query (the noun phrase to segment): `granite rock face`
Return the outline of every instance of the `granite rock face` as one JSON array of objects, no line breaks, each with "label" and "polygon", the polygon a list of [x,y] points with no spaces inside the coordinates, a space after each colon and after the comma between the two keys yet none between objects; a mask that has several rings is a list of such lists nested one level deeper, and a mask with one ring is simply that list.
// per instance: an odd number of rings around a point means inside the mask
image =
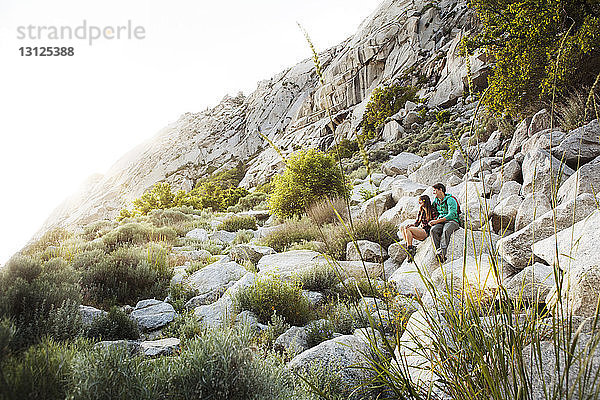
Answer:
[{"label": "granite rock face", "polygon": [[[287,155],[295,148],[327,148],[333,144],[334,134],[339,138],[354,138],[370,95],[375,87],[392,83],[401,78],[406,71],[415,66],[431,79],[419,94],[429,107],[453,105],[459,100],[467,87],[467,63],[460,51],[460,40],[474,26],[469,22],[471,13],[465,0],[442,0],[432,7],[425,1],[385,0],[362,23],[353,36],[319,54],[325,84],[321,85],[311,59],[306,59],[266,80],[259,82],[255,91],[247,95],[226,96],[215,107],[199,112],[188,112],[156,133],[153,137],[128,152],[104,174],[91,176],[79,190],[54,210],[40,230],[38,236],[53,227],[73,228],[104,218],[115,219],[121,210],[158,182],[169,182],[174,189],[191,190],[196,181],[216,167],[218,171],[234,167],[240,161],[249,161],[249,166],[241,186],[248,188],[262,183],[283,169],[284,163],[280,156],[258,132],[263,134]],[[485,75],[486,66],[482,55],[470,56],[471,73],[475,82]],[[330,108],[335,120],[335,131],[330,130],[326,107]]]}]

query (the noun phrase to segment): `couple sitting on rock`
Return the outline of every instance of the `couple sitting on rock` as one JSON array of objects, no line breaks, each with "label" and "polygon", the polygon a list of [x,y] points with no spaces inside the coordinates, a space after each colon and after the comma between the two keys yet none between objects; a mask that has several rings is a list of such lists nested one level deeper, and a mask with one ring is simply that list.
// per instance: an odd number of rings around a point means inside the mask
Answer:
[{"label": "couple sitting on rock", "polygon": [[435,198],[432,204],[428,195],[423,195],[419,197],[419,201],[420,209],[415,223],[407,225],[401,227],[401,232],[406,242],[409,261],[412,261],[416,252],[416,246],[413,245],[413,239],[423,241],[431,234],[436,251],[436,255],[441,265],[445,262],[447,249],[451,235],[455,231],[459,228],[459,206],[457,201],[451,194],[447,194],[445,186],[440,183],[433,185]]}]

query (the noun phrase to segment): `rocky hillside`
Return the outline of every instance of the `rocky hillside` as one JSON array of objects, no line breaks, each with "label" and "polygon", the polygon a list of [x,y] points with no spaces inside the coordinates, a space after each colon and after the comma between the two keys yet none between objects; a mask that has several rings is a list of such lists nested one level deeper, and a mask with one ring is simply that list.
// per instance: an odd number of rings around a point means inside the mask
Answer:
[{"label": "rocky hillside", "polygon": [[[69,198],[52,213],[40,231],[42,233],[52,227],[74,228],[104,218],[113,218],[134,199],[158,182],[169,182],[173,187],[190,190],[198,179],[220,168],[230,168],[240,161],[248,162],[249,169],[241,184],[250,189],[283,169],[280,157],[258,133],[259,130],[287,154],[297,148],[315,147],[326,148],[332,145],[335,136],[342,138],[354,138],[371,91],[378,86],[396,83],[420,85],[419,94],[430,108],[452,106],[464,94],[467,83],[467,70],[465,59],[459,55],[459,41],[471,28],[471,15],[464,0],[445,0],[435,3],[423,0],[385,0],[360,26],[355,36],[319,54],[326,85],[320,86],[312,61],[307,59],[267,80],[259,82],[256,90],[248,95],[226,96],[216,107],[203,112],[183,114],[178,120],[162,129],[151,139],[128,152],[104,175],[95,175],[86,182],[78,193]],[[477,85],[486,72],[486,65],[476,55],[469,59],[473,82]],[[326,105],[334,111],[334,132],[328,125]],[[394,140],[396,132],[386,139]]]}]

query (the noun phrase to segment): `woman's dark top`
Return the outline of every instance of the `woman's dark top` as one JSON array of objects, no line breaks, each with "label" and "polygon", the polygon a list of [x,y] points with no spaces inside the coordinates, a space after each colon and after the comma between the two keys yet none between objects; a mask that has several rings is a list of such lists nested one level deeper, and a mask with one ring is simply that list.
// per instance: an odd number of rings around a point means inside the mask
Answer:
[{"label": "woman's dark top", "polygon": [[431,228],[431,226],[429,226],[429,222],[434,219],[436,219],[438,215],[437,210],[432,210],[432,218],[427,220],[425,208],[421,207],[418,214],[415,224],[415,226],[419,227],[424,229],[428,235]]}]

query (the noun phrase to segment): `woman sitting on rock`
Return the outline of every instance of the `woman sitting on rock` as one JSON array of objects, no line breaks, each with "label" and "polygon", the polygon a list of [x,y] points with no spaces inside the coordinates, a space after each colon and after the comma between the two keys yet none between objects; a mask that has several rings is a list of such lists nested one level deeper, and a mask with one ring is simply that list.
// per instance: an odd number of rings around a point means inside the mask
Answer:
[{"label": "woman sitting on rock", "polygon": [[438,214],[436,208],[432,206],[430,198],[426,195],[419,196],[419,204],[420,206],[417,218],[414,224],[405,225],[401,227],[401,232],[407,246],[407,253],[410,255],[409,262],[411,261],[416,253],[416,246],[413,245],[413,239],[421,241],[425,240],[429,235],[430,227],[429,222],[437,218]]}]

